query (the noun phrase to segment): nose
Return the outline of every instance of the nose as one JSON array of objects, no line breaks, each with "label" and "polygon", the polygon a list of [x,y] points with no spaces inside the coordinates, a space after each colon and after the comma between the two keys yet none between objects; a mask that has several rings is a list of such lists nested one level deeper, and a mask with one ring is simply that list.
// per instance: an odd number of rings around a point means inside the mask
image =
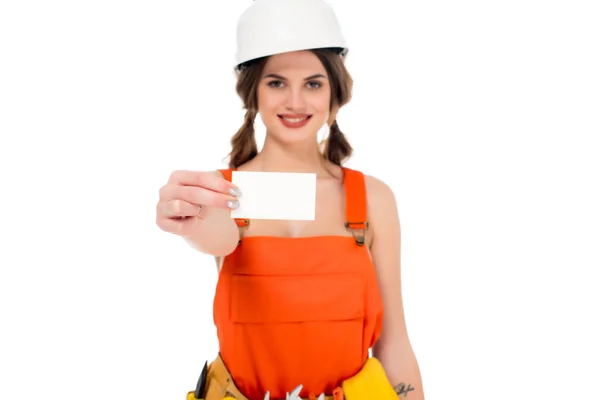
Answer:
[{"label": "nose", "polygon": [[290,88],[287,93],[286,106],[290,111],[300,113],[304,112],[307,108],[307,104],[304,91],[298,88]]}]

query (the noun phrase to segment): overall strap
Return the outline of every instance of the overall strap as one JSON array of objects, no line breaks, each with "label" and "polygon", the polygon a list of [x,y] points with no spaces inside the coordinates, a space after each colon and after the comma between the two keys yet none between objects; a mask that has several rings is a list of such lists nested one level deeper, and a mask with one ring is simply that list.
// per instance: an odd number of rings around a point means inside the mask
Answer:
[{"label": "overall strap", "polygon": [[[232,181],[232,169],[221,169],[217,170],[224,176],[224,178],[230,182]],[[238,227],[244,227],[249,225],[249,220],[247,219],[242,219],[236,218],[235,221]]]},{"label": "overall strap", "polygon": [[366,191],[364,175],[359,171],[343,167],[344,177],[344,184],[346,195],[346,220],[345,227],[352,232],[356,240],[356,243],[360,246],[364,245],[365,241],[365,234],[369,226],[367,215]]}]

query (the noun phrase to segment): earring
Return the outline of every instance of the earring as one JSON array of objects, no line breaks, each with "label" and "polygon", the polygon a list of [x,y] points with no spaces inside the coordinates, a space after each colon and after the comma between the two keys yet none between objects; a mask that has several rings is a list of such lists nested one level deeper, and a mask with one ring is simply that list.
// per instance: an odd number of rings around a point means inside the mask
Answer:
[{"label": "earring", "polygon": [[320,143],[324,143],[327,139],[329,135],[330,131],[328,124],[324,124],[319,130],[318,133],[318,142]]}]

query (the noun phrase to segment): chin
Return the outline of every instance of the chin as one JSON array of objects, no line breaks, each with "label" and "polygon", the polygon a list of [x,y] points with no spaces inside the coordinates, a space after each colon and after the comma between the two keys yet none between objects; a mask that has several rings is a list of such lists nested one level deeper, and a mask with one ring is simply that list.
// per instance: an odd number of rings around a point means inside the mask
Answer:
[{"label": "chin", "polygon": [[277,141],[287,144],[297,144],[309,142],[315,142],[317,137],[317,132],[318,130],[313,127],[307,126],[301,129],[296,129],[280,128],[275,131],[274,130]]},{"label": "chin", "polygon": [[267,127],[268,131],[271,132],[275,139],[279,142],[291,145],[309,142],[316,142],[317,135],[320,127],[313,121],[301,127],[294,128],[288,127],[276,120],[274,123]]}]

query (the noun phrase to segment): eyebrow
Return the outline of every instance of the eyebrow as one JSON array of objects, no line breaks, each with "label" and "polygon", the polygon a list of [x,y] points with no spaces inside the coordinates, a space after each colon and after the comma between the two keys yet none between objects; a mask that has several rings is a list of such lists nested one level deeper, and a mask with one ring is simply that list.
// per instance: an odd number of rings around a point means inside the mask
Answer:
[{"label": "eyebrow", "polygon": [[[265,78],[274,78],[282,80],[286,80],[286,78],[276,74],[268,74],[263,77]],[[321,74],[314,74],[316,75],[312,75],[304,79],[306,81],[318,78],[325,78],[327,77]]]}]

